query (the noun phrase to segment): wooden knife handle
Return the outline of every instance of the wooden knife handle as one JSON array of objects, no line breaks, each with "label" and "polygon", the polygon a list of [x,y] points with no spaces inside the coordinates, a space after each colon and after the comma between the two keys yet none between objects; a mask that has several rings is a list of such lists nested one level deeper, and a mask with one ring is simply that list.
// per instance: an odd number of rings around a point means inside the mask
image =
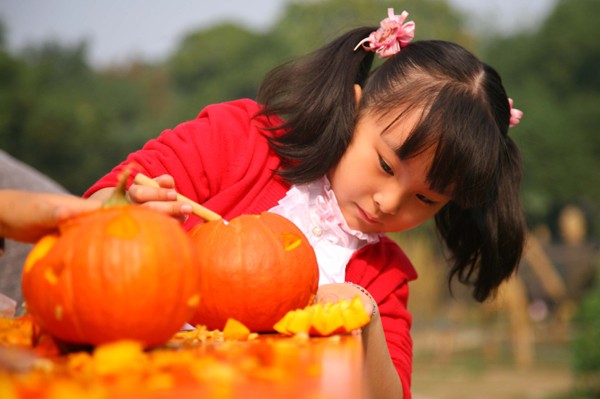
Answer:
[{"label": "wooden knife handle", "polygon": [[[192,213],[206,221],[221,220],[222,218],[221,216],[184,196],[178,193],[177,194],[177,201],[189,203],[192,207]],[[160,188],[159,184],[155,181],[146,176],[141,173],[139,173],[135,176],[134,181],[135,183],[141,185],[153,187]]]}]

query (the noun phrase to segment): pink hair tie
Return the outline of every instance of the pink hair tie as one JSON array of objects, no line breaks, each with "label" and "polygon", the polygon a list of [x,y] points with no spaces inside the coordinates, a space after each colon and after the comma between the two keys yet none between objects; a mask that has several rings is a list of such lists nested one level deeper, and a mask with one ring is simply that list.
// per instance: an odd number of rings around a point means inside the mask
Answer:
[{"label": "pink hair tie", "polygon": [[380,59],[386,58],[399,52],[403,46],[405,48],[414,37],[415,22],[411,21],[403,24],[409,13],[404,10],[401,15],[394,15],[393,8],[388,8],[388,17],[381,21],[380,28],[376,31],[371,33],[368,38],[363,39],[354,49],[355,52],[361,45],[366,51],[375,51]]},{"label": "pink hair tie", "polygon": [[520,120],[523,116],[523,112],[517,109],[513,109],[513,100],[509,98],[508,97],[508,101],[510,106],[510,118],[509,127],[513,127],[519,124]]}]

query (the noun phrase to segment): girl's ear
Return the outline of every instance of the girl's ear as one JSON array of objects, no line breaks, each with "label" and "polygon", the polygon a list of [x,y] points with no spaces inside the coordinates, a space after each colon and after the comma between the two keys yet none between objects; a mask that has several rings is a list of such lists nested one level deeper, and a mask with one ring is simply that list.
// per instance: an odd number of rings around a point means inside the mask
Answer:
[{"label": "girl's ear", "polygon": [[354,87],[355,92],[356,106],[358,110],[358,108],[360,103],[360,99],[362,95],[362,89],[359,84],[355,84]]}]

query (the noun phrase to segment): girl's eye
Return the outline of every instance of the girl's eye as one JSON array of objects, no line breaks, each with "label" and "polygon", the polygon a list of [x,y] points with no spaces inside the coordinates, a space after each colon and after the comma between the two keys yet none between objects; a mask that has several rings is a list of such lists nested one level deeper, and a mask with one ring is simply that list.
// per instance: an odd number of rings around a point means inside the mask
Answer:
[{"label": "girl's eye", "polygon": [[416,196],[423,202],[428,205],[432,205],[436,203],[435,202],[429,199],[421,194],[417,194]]},{"label": "girl's eye", "polygon": [[379,156],[379,160],[381,168],[387,173],[393,176],[394,175],[393,171],[389,165]]}]

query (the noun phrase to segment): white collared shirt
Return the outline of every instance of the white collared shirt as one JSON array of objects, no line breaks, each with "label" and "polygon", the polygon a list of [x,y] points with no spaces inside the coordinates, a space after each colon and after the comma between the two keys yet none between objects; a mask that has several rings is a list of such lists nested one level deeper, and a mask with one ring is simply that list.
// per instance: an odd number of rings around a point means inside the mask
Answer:
[{"label": "white collared shirt", "polygon": [[350,229],[345,220],[339,207],[334,193],[331,189],[329,180],[325,177],[311,183],[299,185],[293,185],[279,204],[268,211],[285,217],[294,223],[307,237],[316,254],[320,272],[319,285],[344,282],[346,266],[355,251],[359,250],[365,246],[379,241],[379,233],[365,233]]}]

